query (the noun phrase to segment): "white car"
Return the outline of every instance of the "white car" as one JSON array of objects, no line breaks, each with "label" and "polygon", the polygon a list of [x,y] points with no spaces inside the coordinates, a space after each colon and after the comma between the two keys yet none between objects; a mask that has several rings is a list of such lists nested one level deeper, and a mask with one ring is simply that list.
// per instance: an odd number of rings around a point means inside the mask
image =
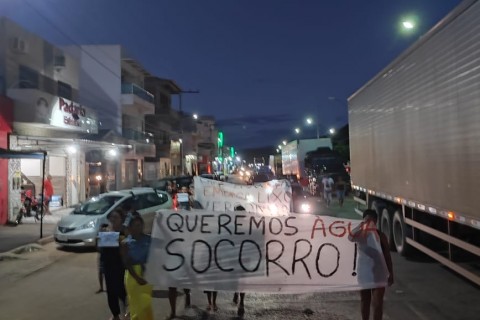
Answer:
[{"label": "white car", "polygon": [[108,223],[107,217],[109,213],[118,208],[125,209],[132,208],[140,213],[145,222],[145,232],[150,233],[155,215],[156,211],[162,209],[168,209],[172,208],[173,204],[171,196],[166,191],[155,190],[151,188],[134,188],[134,189],[110,192],[94,197],[83,203],[73,210],[71,214],[64,217],[59,221],[54,233],[54,238],[56,243],[63,246],[96,246],[96,239],[101,226]]}]

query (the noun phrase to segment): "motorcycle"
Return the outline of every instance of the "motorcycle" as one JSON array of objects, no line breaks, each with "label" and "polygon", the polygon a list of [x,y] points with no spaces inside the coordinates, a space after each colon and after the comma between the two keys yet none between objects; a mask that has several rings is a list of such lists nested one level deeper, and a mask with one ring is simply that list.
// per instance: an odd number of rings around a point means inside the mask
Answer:
[{"label": "motorcycle", "polygon": [[[35,213],[34,216],[36,220],[41,220],[41,208],[39,204],[42,202],[42,195],[40,194],[33,198],[31,191],[27,190],[21,192],[21,201],[22,205],[17,215],[15,222],[17,225],[22,223],[23,217],[30,217],[33,215],[32,212]],[[45,205],[44,205],[43,215],[44,217],[46,210]]]}]

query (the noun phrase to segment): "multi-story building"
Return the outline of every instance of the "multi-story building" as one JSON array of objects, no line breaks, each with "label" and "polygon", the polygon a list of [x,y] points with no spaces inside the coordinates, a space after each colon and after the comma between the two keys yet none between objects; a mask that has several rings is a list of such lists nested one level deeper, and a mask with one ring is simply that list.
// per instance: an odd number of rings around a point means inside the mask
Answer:
[{"label": "multi-story building", "polygon": [[180,156],[181,148],[179,140],[180,117],[179,113],[172,109],[172,95],[179,95],[182,89],[172,80],[155,77],[149,77],[145,79],[145,88],[154,94],[155,100],[155,114],[146,116],[146,124],[147,130],[153,135],[155,143],[156,153],[155,157],[147,159],[146,166],[146,180],[153,180],[179,174],[181,172],[180,165]]},{"label": "multi-story building", "polygon": [[[145,158],[154,157],[155,153],[154,137],[147,133],[145,116],[155,112],[154,95],[144,89],[145,80],[150,74],[135,60],[129,57],[120,45],[86,45],[84,46],[71,46],[64,48],[79,59],[81,71],[80,82],[80,102],[93,106],[97,110],[102,129],[97,138],[104,141],[108,141],[117,146],[117,155],[102,160],[102,154],[97,152],[87,153],[87,160],[90,164],[91,189],[93,194],[102,190],[92,190],[99,185],[106,189],[117,189],[128,188],[139,185],[143,179]],[[98,166],[99,161],[102,165]],[[97,181],[96,176],[101,183]]]},{"label": "multi-story building", "polygon": [[13,121],[6,146],[11,150],[26,151],[47,151],[46,161],[35,159],[8,159],[8,175],[0,177],[3,185],[8,185],[8,219],[12,220],[20,208],[20,188],[24,185],[34,189],[37,194],[41,192],[43,169],[53,177],[54,192],[60,200],[57,204],[74,205],[85,198],[87,181],[85,177],[85,154],[91,150],[109,151],[112,145],[92,140],[99,130],[99,121],[96,113],[90,105],[81,103],[79,94],[81,69],[79,61],[62,50],[5,18],[0,18],[0,94],[11,99],[1,99],[4,105],[13,104]]},{"label": "multi-story building", "polygon": [[197,154],[198,172],[199,174],[206,173],[213,173],[212,163],[217,155],[218,135],[218,131],[215,126],[215,118],[212,116],[201,116],[197,122]]}]

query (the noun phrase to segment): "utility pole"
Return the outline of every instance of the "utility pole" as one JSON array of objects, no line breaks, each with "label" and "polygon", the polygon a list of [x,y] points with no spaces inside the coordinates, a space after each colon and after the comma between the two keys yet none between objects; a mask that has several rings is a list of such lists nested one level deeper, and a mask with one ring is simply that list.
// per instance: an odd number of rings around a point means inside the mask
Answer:
[{"label": "utility pole", "polygon": [[181,157],[180,161],[182,174],[184,173],[184,169],[183,162],[184,164],[183,157],[184,157],[183,153],[184,135],[184,131],[183,129],[184,125],[183,121],[184,121],[182,106],[182,94],[186,93],[189,94],[194,94],[201,93],[197,90],[183,90],[179,91],[179,103],[180,123],[180,131],[181,139],[180,137],[181,144],[180,157]]}]

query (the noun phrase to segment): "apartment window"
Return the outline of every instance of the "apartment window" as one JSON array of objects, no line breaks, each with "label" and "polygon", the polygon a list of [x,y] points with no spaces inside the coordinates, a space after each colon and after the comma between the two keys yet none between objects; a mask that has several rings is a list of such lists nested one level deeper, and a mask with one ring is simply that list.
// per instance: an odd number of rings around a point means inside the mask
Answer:
[{"label": "apartment window", "polygon": [[57,87],[57,92],[58,96],[71,100],[72,100],[72,88],[69,84],[59,81],[58,80]]},{"label": "apartment window", "polygon": [[21,65],[19,67],[19,81],[18,86],[21,88],[29,88],[38,89],[39,87],[39,76],[38,72],[28,67]]}]

